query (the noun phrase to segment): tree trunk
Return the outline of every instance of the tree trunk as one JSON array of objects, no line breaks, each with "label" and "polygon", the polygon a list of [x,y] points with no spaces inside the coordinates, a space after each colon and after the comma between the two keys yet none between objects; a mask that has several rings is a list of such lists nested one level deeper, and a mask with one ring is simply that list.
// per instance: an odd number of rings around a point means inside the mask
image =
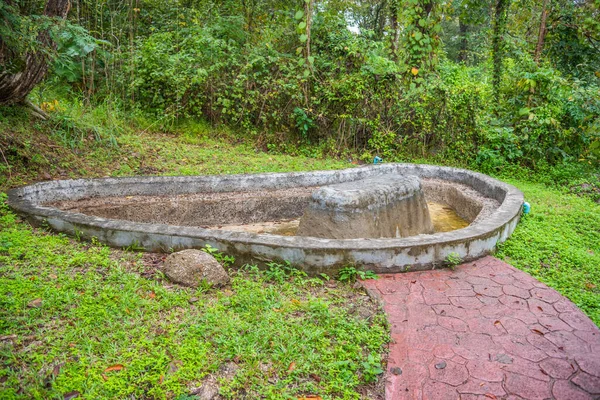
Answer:
[{"label": "tree trunk", "polygon": [[546,25],[547,13],[549,0],[544,0],[542,8],[540,24],[537,44],[534,56],[534,60],[538,65],[540,60],[545,38],[547,32]]},{"label": "tree trunk", "polygon": [[510,4],[510,0],[497,0],[495,7],[495,14],[493,32],[492,55],[493,53],[493,75],[492,79],[494,98],[498,101],[500,97],[500,85],[502,73],[502,67],[504,55],[504,35],[506,27],[508,9]]},{"label": "tree trunk", "polygon": [[[25,53],[24,67],[21,71],[14,73],[4,72],[0,73],[0,105],[7,105],[24,102],[27,96],[35,86],[43,80],[47,72],[48,57],[44,52],[36,51]],[[52,18],[54,17],[65,18],[70,7],[70,0],[48,0],[44,11],[44,15]],[[56,44],[51,39],[48,31],[43,31],[38,34],[37,39],[41,47],[55,48]],[[8,49],[1,49],[7,52]],[[4,55],[0,55],[1,60]]]},{"label": "tree trunk", "polygon": [[[306,58],[308,63],[308,57],[310,57],[311,49],[310,47],[311,37],[312,15],[313,11],[314,0],[310,0],[305,4],[306,24],[306,38],[307,36],[306,45]],[[309,67],[313,68],[312,67],[309,62]]]},{"label": "tree trunk", "polygon": [[399,38],[398,19],[399,7],[398,0],[393,0],[390,5],[391,23],[391,27],[393,34],[391,43],[391,47],[392,57],[394,61],[398,62],[398,46]]},{"label": "tree trunk", "polygon": [[467,37],[468,25],[464,23],[460,17],[459,19],[459,28],[460,46],[458,54],[458,60],[464,63],[467,59],[468,43]]}]

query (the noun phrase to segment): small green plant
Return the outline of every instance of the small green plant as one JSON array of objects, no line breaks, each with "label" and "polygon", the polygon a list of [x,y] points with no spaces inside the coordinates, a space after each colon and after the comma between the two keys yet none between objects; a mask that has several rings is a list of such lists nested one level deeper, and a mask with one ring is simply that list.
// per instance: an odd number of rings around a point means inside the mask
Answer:
[{"label": "small green plant", "polygon": [[462,263],[462,259],[460,255],[455,252],[451,252],[446,258],[445,260],[445,264],[453,270],[454,270],[456,266]]},{"label": "small green plant", "polygon": [[371,353],[368,356],[366,361],[362,362],[363,370],[363,375],[365,382],[369,383],[374,382],[378,380],[378,376],[384,372],[382,368],[381,369],[381,364],[377,357]]},{"label": "small green plant", "polygon": [[313,121],[306,113],[302,108],[296,107],[293,111],[293,115],[295,122],[296,127],[299,131],[303,139],[308,140],[308,134],[309,130],[315,126]]},{"label": "small green plant", "polygon": [[328,275],[324,273],[320,273],[319,276],[322,280],[327,281],[331,280],[331,277]]},{"label": "small green plant", "polygon": [[338,276],[338,280],[342,282],[353,282],[358,279],[362,280],[369,279],[377,279],[378,277],[374,272],[370,270],[366,271],[359,270],[353,266],[348,266],[341,269]]},{"label": "small green plant", "polygon": [[8,204],[7,201],[8,199],[8,195],[5,193],[0,193],[0,211],[3,212],[8,212],[9,210]]},{"label": "small green plant", "polygon": [[[144,247],[136,240],[135,240],[128,246],[123,247],[123,250],[129,252],[134,252],[143,251]],[[81,241],[81,236],[82,232],[78,232],[76,230],[75,234],[78,241]]]},{"label": "small green plant", "polygon": [[209,244],[205,244],[205,247],[201,249],[203,251],[211,255],[220,263],[225,267],[228,267],[234,264],[235,260],[234,256],[226,255],[218,250],[217,248],[213,247]]},{"label": "small green plant", "polygon": [[289,261],[286,261],[282,264],[275,262],[271,262],[267,264],[268,268],[264,273],[266,280],[274,282],[280,284],[293,277],[306,278],[306,273],[292,266]]}]

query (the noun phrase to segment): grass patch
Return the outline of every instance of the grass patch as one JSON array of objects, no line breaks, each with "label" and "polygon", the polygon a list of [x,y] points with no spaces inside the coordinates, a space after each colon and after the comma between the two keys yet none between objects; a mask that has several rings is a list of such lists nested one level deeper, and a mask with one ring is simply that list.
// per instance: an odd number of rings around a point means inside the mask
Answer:
[{"label": "grass patch", "polygon": [[545,185],[520,181],[508,180],[524,192],[526,200],[532,204],[532,213],[523,217],[510,239],[500,246],[496,256],[516,267],[530,274],[567,297],[585,312],[596,324],[600,327],[600,205],[586,197],[578,197],[563,190],[549,188]]},{"label": "grass patch", "polygon": [[346,168],[353,165],[349,162],[336,159],[308,157],[266,152],[253,144],[242,141],[224,127],[209,128],[205,123],[185,121],[176,126],[172,126],[169,132],[155,131],[149,122],[140,122],[141,126],[125,126],[122,121],[115,123],[113,131],[109,130],[110,120],[86,114],[78,115],[77,109],[70,108],[66,114],[56,115],[51,121],[30,123],[27,115],[9,115],[0,113],[0,149],[4,150],[0,157],[0,191],[41,180],[112,176],[226,174],[318,170]]},{"label": "grass patch", "polygon": [[143,255],[112,250],[102,245],[78,243],[63,236],[30,229],[4,207],[0,212],[0,384],[3,398],[58,398],[75,391],[87,398],[183,398],[211,378],[225,398],[287,398],[314,393],[327,398],[357,399],[369,391],[377,392],[374,383],[388,337],[388,331],[384,316],[376,312],[368,298],[348,284],[331,284],[276,266],[264,273],[252,267],[233,273],[231,286],[222,291],[181,288],[159,278],[148,278]]}]

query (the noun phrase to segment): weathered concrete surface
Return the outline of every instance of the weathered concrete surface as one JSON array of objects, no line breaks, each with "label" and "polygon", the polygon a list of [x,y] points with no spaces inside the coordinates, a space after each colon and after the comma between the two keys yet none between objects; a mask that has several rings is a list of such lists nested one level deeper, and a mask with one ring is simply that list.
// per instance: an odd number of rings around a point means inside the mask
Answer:
[{"label": "weathered concrete surface", "polygon": [[98,197],[52,202],[48,205],[62,210],[92,215],[109,219],[116,219],[139,222],[202,227],[231,224],[250,224],[265,221],[274,221],[299,218],[303,213],[311,193],[317,188],[306,188],[305,187],[280,190],[214,193],[210,192],[164,196],[144,196]]},{"label": "weathered concrete surface", "polygon": [[486,257],[474,262],[458,266],[455,271],[439,270],[380,276],[378,280],[362,281],[369,293],[382,302],[390,323],[392,336],[386,376],[386,400],[507,399],[548,399],[567,400],[600,398],[600,329],[569,300],[527,274],[493,257]]},{"label": "weathered concrete surface", "polygon": [[[94,237],[100,241],[116,247],[138,246],[151,251],[167,251],[171,249],[201,248],[208,244],[235,257],[238,264],[249,262],[258,263],[270,260],[286,260],[310,273],[331,273],[347,264],[363,265],[379,273],[404,271],[410,266],[412,270],[429,269],[442,263],[450,253],[456,253],[466,261],[486,255],[495,248],[496,244],[507,239],[519,220],[523,199],[522,193],[514,187],[485,175],[466,170],[426,165],[404,164],[385,164],[378,166],[353,168],[344,170],[246,175],[216,176],[109,178],[104,179],[51,181],[14,189],[8,192],[8,204],[34,224],[46,224],[54,230],[90,239]],[[202,228],[115,220],[64,211],[41,205],[51,202],[99,197],[122,196],[167,196],[198,193],[220,193],[246,191],[272,191],[280,189],[321,186],[376,177],[385,175],[414,175],[424,179],[435,179],[465,185],[483,196],[500,204],[484,218],[479,218],[466,228],[455,231],[397,239],[354,239],[334,240],[295,236],[289,237],[243,232],[234,232]]]},{"label": "weathered concrete surface", "polygon": [[199,286],[204,282],[212,286],[220,287],[226,285],[229,281],[229,276],[221,264],[211,255],[200,250],[192,249],[188,249],[170,254],[165,260],[162,269],[166,276],[172,281],[181,285],[195,288]]},{"label": "weathered concrete surface", "polygon": [[321,187],[313,193],[304,214],[301,219],[297,235],[333,239],[376,238],[393,238],[406,237],[426,233],[433,233],[433,227],[419,178],[415,176],[402,176],[390,175],[369,179],[349,182]]}]

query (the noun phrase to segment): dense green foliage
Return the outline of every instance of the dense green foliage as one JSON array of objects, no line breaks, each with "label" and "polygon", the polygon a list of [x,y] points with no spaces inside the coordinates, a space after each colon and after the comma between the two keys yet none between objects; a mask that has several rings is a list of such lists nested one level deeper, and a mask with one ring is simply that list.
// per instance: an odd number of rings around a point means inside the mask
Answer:
[{"label": "dense green foliage", "polygon": [[[468,158],[474,166],[491,172],[509,163],[535,168],[567,162],[581,162],[596,167],[600,159],[600,9],[598,0],[550,2],[542,43],[538,35],[543,2],[530,0],[490,2],[427,0],[344,0],[194,1],[180,0],[168,3],[146,0],[127,2],[106,1],[99,7],[94,1],[75,0],[67,22],[51,28],[59,45],[50,81],[32,96],[40,102],[77,96],[86,104],[106,104],[125,113],[143,113],[163,126],[187,117],[227,125],[271,151],[291,152],[308,145],[328,155],[345,156],[356,153],[366,160],[377,154],[390,161],[415,157],[442,156],[453,161]],[[12,26],[1,31],[3,43],[20,55],[36,39],[29,28],[44,2],[15,2],[15,6],[0,9]]]}]

